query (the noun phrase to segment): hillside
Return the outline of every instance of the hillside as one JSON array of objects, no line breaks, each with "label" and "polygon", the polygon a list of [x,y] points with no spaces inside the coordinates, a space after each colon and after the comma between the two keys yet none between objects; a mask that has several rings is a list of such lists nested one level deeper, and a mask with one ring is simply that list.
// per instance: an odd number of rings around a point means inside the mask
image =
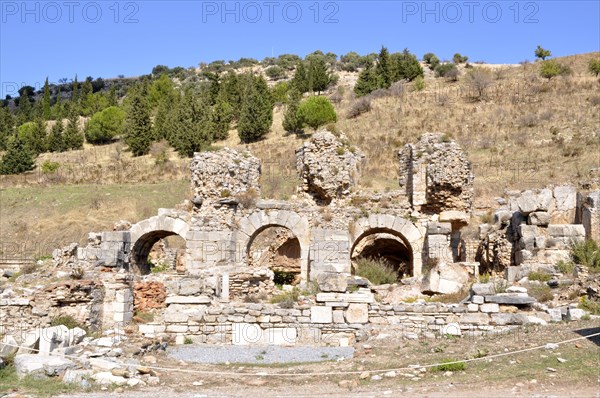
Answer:
[{"label": "hillside", "polygon": [[[586,189],[598,184],[600,177],[600,100],[598,79],[588,73],[587,64],[590,59],[600,57],[600,53],[590,53],[556,59],[571,66],[572,75],[549,80],[539,77],[539,64],[507,65],[474,65],[489,68],[492,78],[480,99],[474,99],[472,86],[466,81],[464,70],[456,83],[436,77],[426,68],[425,88],[418,92],[411,83],[370,94],[371,110],[354,118],[348,118],[348,111],[356,101],[352,89],[359,73],[341,72],[338,85],[325,94],[334,100],[339,122],[327,128],[344,132],[353,144],[366,152],[368,162],[361,179],[361,189],[378,191],[398,188],[396,151],[404,145],[415,141],[423,132],[438,131],[446,133],[462,145],[474,166],[476,195],[476,214],[483,215],[505,189],[520,189],[574,181]],[[187,197],[189,159],[182,159],[169,149],[167,163],[157,162],[157,152],[134,159],[119,142],[103,146],[86,146],[83,150],[43,154],[37,159],[38,169],[26,175],[0,177],[1,217],[0,226],[4,242],[34,242],[43,248],[39,255],[49,254],[46,243],[58,246],[74,241],[85,242],[87,231],[107,229],[120,219],[139,220],[154,214],[157,207],[172,207]],[[294,150],[307,138],[286,134],[281,126],[284,108],[276,105],[272,130],[263,141],[242,145],[235,130],[230,131],[228,140],[217,142],[216,146],[245,147],[263,161],[262,192],[265,197],[288,198],[294,194],[297,183]],[[49,160],[60,163],[57,173],[43,173],[40,165]]]}]

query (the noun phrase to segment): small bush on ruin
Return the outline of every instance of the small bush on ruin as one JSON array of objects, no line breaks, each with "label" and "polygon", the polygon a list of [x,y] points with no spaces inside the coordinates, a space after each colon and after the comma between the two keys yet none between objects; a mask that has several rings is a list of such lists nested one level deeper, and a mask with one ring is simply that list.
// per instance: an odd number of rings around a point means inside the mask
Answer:
[{"label": "small bush on ruin", "polygon": [[76,320],[71,316],[67,315],[62,315],[64,316],[59,316],[55,318],[51,321],[50,326],[56,326],[63,325],[69,329],[72,329],[77,327],[82,328],[82,325]]},{"label": "small bush on ruin", "polygon": [[586,241],[579,243],[574,244],[571,249],[571,256],[573,260],[576,264],[580,264],[588,267],[594,271],[600,271],[600,247],[596,241],[592,240],[586,240]]},{"label": "small bush on ruin", "polygon": [[529,272],[528,279],[531,281],[536,281],[545,282],[549,281],[552,277],[552,275],[542,272],[534,271],[530,273]]},{"label": "small bush on ruin", "polygon": [[570,261],[566,262],[562,260],[557,263],[557,269],[562,273],[566,275],[572,275],[575,269],[575,265],[574,263]]},{"label": "small bush on ruin", "polygon": [[374,258],[361,258],[357,260],[355,268],[356,270],[356,275],[366,278],[374,285],[390,284],[396,282],[398,276],[396,272],[390,264],[385,259],[381,258],[376,259]]},{"label": "small bush on ruin", "polygon": [[188,337],[185,337],[184,339],[184,343],[185,345],[189,345],[193,344],[193,342],[192,338]]},{"label": "small bush on ruin", "polygon": [[432,371],[438,371],[443,372],[450,371],[454,372],[455,371],[462,371],[466,370],[467,366],[465,362],[459,361],[457,361],[453,359],[449,359],[442,361],[441,364],[436,366],[432,368]]},{"label": "small bush on ruin", "polygon": [[293,308],[295,304],[299,299],[300,293],[299,289],[295,287],[292,291],[286,292],[273,296],[270,301],[271,303],[276,304],[281,308],[288,309]]},{"label": "small bush on ruin", "polygon": [[253,208],[256,204],[257,199],[258,201],[259,195],[258,193],[255,189],[251,188],[246,191],[240,193],[236,195],[236,199],[240,205],[247,209]]}]

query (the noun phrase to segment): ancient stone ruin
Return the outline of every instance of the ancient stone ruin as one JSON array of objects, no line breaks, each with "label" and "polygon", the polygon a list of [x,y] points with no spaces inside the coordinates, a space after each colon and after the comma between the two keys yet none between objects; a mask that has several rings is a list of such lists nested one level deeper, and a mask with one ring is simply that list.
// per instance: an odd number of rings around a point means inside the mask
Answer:
[{"label": "ancient stone ruin", "polygon": [[[587,238],[599,239],[599,191],[584,195],[567,185],[534,191],[510,192],[494,216],[494,223],[481,225],[477,254],[467,252],[461,231],[470,221],[473,202],[473,172],[461,148],[444,134],[428,134],[399,152],[400,190],[368,195],[356,189],[365,155],[350,145],[344,136],[321,131],[295,152],[302,184],[292,201],[264,200],[260,195],[261,162],[249,153],[226,148],[216,152],[196,153],[191,163],[192,196],[176,209],[159,209],[157,215],[131,225],[121,220],[112,231],[91,232],[86,246],[74,244],[54,252],[55,273],[68,280],[20,293],[9,288],[0,293],[0,308],[4,321],[2,333],[29,347],[42,347],[39,335],[28,335],[30,330],[47,327],[55,317],[69,314],[84,325],[100,329],[131,327],[139,335],[181,343],[185,340],[225,344],[314,344],[347,345],[364,338],[372,328],[393,327],[401,329],[407,338],[453,334],[479,335],[490,331],[503,332],[524,324],[575,319],[583,315],[572,308],[558,310],[539,305],[520,286],[497,291],[493,284],[477,284],[481,270],[505,272],[510,283],[540,268],[550,268],[566,256],[569,245]],[[378,286],[355,274],[356,262],[365,259],[384,259],[397,275],[395,283]],[[464,301],[451,304],[418,300],[426,295],[463,293]],[[177,251],[160,242],[173,235],[185,242]],[[158,258],[166,259],[167,271],[153,273]],[[135,314],[153,313],[152,320],[135,318]],[[512,306],[518,313],[504,314],[501,306]],[[67,348],[70,340],[47,350]]]}]

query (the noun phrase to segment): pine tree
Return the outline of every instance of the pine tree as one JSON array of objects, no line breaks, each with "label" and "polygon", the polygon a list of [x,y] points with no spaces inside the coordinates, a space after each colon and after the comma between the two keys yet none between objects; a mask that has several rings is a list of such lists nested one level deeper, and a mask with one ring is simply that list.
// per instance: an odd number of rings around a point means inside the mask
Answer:
[{"label": "pine tree", "polygon": [[56,123],[52,127],[47,146],[49,151],[54,152],[61,152],[66,149],[64,144],[63,137],[64,126],[62,120],[58,119]]},{"label": "pine tree", "polygon": [[35,165],[34,159],[34,155],[25,143],[16,134],[13,139],[10,140],[7,151],[0,162],[0,174],[5,175],[22,173],[33,169]]},{"label": "pine tree", "polygon": [[267,134],[271,127],[273,118],[273,104],[266,82],[261,75],[251,78],[244,91],[244,95],[238,125],[238,133],[242,142],[246,143],[258,141]]},{"label": "pine tree", "polygon": [[282,124],[285,131],[293,133],[297,133],[302,131],[302,123],[301,119],[298,114],[298,110],[300,102],[302,96],[296,89],[291,89],[288,95],[288,104],[285,112],[284,117]]},{"label": "pine tree", "polygon": [[232,120],[239,120],[239,113],[241,106],[241,86],[240,79],[237,74],[233,72],[229,72],[222,80],[219,88],[220,94],[225,101],[231,105],[232,109]]},{"label": "pine tree", "polygon": [[379,79],[377,74],[371,63],[367,65],[359,75],[358,79],[355,85],[354,90],[357,96],[362,96],[366,95],[379,88]]},{"label": "pine tree", "polygon": [[0,106],[0,150],[5,150],[8,146],[8,141],[14,134],[14,118],[8,107],[4,106]]},{"label": "pine tree", "polygon": [[392,83],[392,76],[391,69],[389,52],[387,48],[382,46],[378,58],[376,69],[376,73],[379,78],[380,88],[389,88]]},{"label": "pine tree", "polygon": [[71,112],[68,119],[67,125],[64,131],[63,136],[64,150],[76,149],[80,149],[83,147],[84,137],[83,132],[79,128],[79,117],[76,112]]},{"label": "pine tree", "polygon": [[152,128],[150,116],[150,111],[146,96],[143,87],[133,87],[129,92],[128,104],[126,113],[125,132],[124,140],[127,145],[134,156],[140,156],[148,153],[152,142]]},{"label": "pine tree", "polygon": [[108,106],[116,106],[118,105],[118,101],[116,91],[116,86],[114,85],[112,85],[107,95],[107,98]]}]

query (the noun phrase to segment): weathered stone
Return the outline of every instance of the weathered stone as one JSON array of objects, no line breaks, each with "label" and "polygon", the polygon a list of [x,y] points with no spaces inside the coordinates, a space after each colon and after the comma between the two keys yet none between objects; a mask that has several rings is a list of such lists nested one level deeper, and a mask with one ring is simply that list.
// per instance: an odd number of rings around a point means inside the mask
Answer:
[{"label": "weathered stone", "polygon": [[475,283],[471,286],[471,290],[474,296],[475,295],[484,296],[491,295],[495,294],[495,287],[493,283]]},{"label": "weathered stone", "polygon": [[311,323],[331,323],[333,319],[332,311],[332,307],[322,306],[311,306]]},{"label": "weathered stone", "polygon": [[478,306],[480,307],[480,311],[484,313],[496,313],[500,311],[499,306],[498,304],[494,303],[485,303]]},{"label": "weathered stone", "polygon": [[127,379],[121,376],[116,376],[109,372],[100,372],[93,375],[92,377],[98,384],[103,385],[113,385],[122,386],[127,384]]},{"label": "weathered stone", "polygon": [[202,200],[195,199],[196,203],[200,202],[204,207],[208,202],[217,203],[225,197],[235,197],[240,194],[252,191],[258,196],[260,192],[259,183],[261,168],[261,161],[247,152],[241,153],[231,148],[224,148],[218,151],[212,152],[207,151],[195,153],[190,166],[192,173],[193,196]]},{"label": "weathered stone", "polygon": [[528,222],[530,225],[541,226],[547,226],[550,222],[550,214],[547,212],[534,212],[530,213],[528,218]]},{"label": "weathered stone", "polygon": [[76,366],[74,362],[64,358],[56,356],[28,354],[21,355],[17,355],[14,360],[14,364],[17,375],[21,378],[28,375],[41,374],[48,376],[56,376],[64,373],[68,369],[74,368]]},{"label": "weathered stone", "polygon": [[430,270],[423,282],[422,291],[428,293],[450,294],[459,292],[467,282],[469,277],[468,272],[465,268],[457,264],[447,264],[442,262]]},{"label": "weathered stone", "polygon": [[430,235],[449,235],[452,231],[452,224],[449,222],[430,222],[427,227],[427,234]]},{"label": "weathered stone", "polygon": [[512,305],[526,305],[533,304],[536,300],[532,297],[525,297],[510,295],[494,295],[490,296],[485,296],[485,301],[488,303],[492,303]]},{"label": "weathered stone", "polygon": [[360,304],[354,303],[349,305],[345,312],[346,323],[356,324],[361,323],[367,323],[369,319],[368,310],[368,304]]},{"label": "weathered stone", "polygon": [[5,358],[14,355],[18,350],[18,346],[17,342],[12,335],[5,335],[0,342],[0,358]]},{"label": "weathered stone", "polygon": [[317,278],[317,282],[319,289],[323,292],[345,292],[347,288],[348,284],[346,275],[337,273],[320,273]]},{"label": "weathered stone", "polygon": [[302,189],[318,200],[328,203],[333,199],[349,195],[353,186],[357,183],[365,156],[359,149],[350,150],[347,146],[347,138],[342,134],[339,138],[327,131],[320,131],[313,134],[310,142],[305,142],[302,147],[296,150],[296,166],[303,182]]},{"label": "weathered stone", "polygon": [[46,328],[41,329],[40,334],[39,351],[41,355],[48,354],[55,350],[56,348],[69,346],[69,329],[63,325]]},{"label": "weathered stone", "polygon": [[371,303],[375,302],[375,298],[373,294],[369,292],[364,292],[360,291],[353,293],[318,293],[316,296],[316,302],[334,302],[357,303]]},{"label": "weathered stone", "polygon": [[549,224],[548,227],[548,234],[553,237],[585,237],[585,229],[583,225],[579,224]]},{"label": "weathered stone", "polygon": [[460,323],[466,324],[485,325],[489,324],[490,320],[490,316],[484,313],[464,313],[460,315]]},{"label": "weathered stone", "polygon": [[575,308],[568,308],[566,316],[566,319],[570,321],[574,321],[579,320],[585,315],[585,311],[581,309]]},{"label": "weathered stone", "polygon": [[167,305],[172,304],[210,304],[212,300],[206,296],[170,296],[166,298],[165,302]]}]

